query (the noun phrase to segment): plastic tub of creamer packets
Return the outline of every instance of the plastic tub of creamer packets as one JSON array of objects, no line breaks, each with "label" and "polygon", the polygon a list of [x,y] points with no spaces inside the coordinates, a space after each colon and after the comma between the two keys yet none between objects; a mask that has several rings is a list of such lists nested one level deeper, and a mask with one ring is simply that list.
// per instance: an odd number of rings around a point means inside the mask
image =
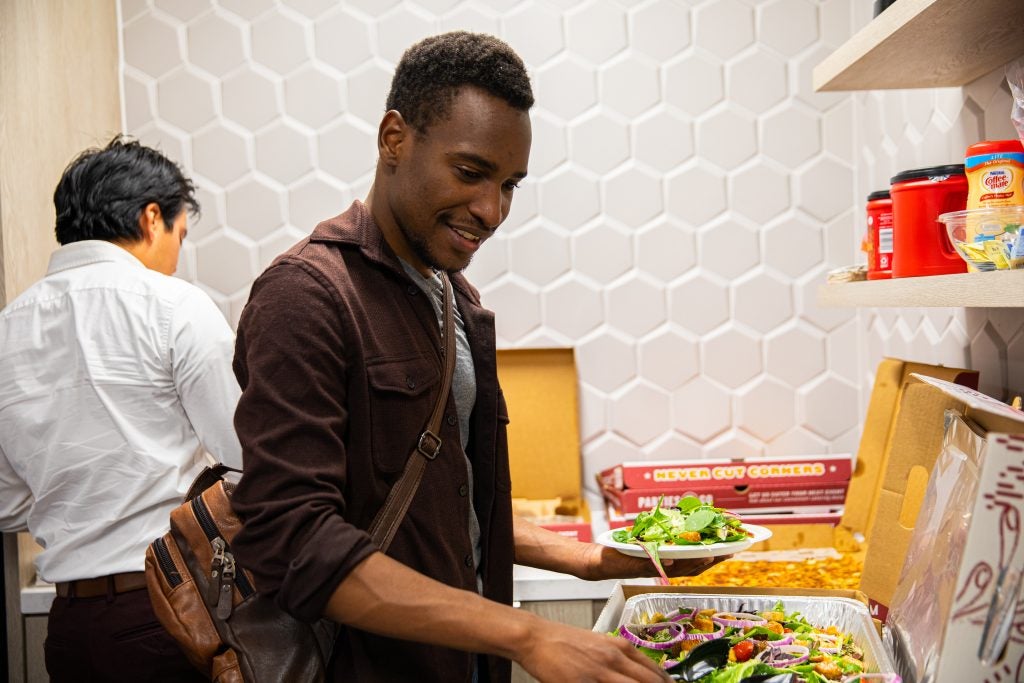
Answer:
[{"label": "plastic tub of creamer packets", "polygon": [[772,611],[780,601],[786,613],[798,612],[809,622],[820,629],[832,626],[852,636],[853,643],[862,649],[865,673],[895,673],[896,669],[891,656],[886,651],[866,605],[853,599],[836,597],[682,593],[644,593],[628,598],[615,627],[644,622],[657,613],[664,615],[676,610],[713,609],[717,612],[752,613]]}]

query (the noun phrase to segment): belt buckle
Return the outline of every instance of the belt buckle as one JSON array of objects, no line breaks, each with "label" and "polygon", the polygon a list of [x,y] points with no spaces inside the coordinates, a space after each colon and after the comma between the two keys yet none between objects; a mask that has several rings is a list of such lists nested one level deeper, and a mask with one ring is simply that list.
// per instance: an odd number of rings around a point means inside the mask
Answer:
[{"label": "belt buckle", "polygon": [[439,453],[442,445],[442,439],[428,429],[421,434],[416,448],[421,454],[429,460],[435,459]]}]

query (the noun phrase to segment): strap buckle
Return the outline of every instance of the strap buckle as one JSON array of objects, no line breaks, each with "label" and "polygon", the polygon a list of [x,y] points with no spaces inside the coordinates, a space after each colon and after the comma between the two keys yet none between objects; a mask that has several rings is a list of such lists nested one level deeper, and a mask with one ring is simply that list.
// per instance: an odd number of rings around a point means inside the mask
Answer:
[{"label": "strap buckle", "polygon": [[426,429],[420,436],[416,449],[429,460],[434,460],[439,453],[442,445],[442,439],[428,429]]}]

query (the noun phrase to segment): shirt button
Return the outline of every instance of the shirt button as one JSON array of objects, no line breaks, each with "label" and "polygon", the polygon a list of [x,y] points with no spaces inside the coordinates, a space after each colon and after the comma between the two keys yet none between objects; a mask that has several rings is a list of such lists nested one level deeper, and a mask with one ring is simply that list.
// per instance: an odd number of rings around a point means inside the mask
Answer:
[{"label": "shirt button", "polygon": [[466,555],[464,559],[464,564],[468,567],[472,567],[473,565],[473,559],[472,555]]},{"label": "shirt button", "polygon": [[459,487],[459,495],[463,497],[467,496],[468,492],[468,485],[464,484]]},{"label": "shirt button", "polygon": [[406,380],[406,384],[409,389],[413,389],[416,387],[416,383],[413,377],[411,376],[407,376]]},{"label": "shirt button", "polygon": [[455,425],[457,421],[456,417],[452,415],[448,415],[447,420],[448,425],[454,426]]},{"label": "shirt button", "polygon": [[415,296],[419,290],[418,289],[415,285],[408,285],[407,288],[407,294],[411,296]]}]

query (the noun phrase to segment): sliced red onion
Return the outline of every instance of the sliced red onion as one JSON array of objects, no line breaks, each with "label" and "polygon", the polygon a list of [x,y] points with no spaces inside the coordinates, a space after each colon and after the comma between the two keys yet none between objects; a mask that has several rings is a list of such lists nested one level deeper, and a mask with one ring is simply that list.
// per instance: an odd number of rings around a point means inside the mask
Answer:
[{"label": "sliced red onion", "polygon": [[680,608],[669,613],[666,617],[668,621],[674,622],[694,619],[693,618],[700,612],[697,608]]},{"label": "sliced red onion", "polygon": [[824,633],[819,633],[817,636],[817,649],[823,653],[832,654],[836,654],[840,652],[842,648],[842,637]]},{"label": "sliced red onion", "polygon": [[749,628],[766,625],[767,620],[757,615],[753,614],[738,612],[718,612],[711,617],[713,621],[726,627]]},{"label": "sliced red onion", "polygon": [[902,683],[902,679],[898,674],[892,673],[860,673],[850,675],[842,679],[840,683],[866,683],[872,681],[878,681],[884,683]]},{"label": "sliced red onion", "polygon": [[759,641],[764,643],[771,647],[778,647],[793,644],[795,637],[793,633],[786,633],[783,638],[776,640],[771,640]]},{"label": "sliced red onion", "polygon": [[683,624],[684,634],[684,640],[708,641],[723,637],[725,633],[725,627],[719,624],[719,630],[709,633],[687,631],[687,625],[692,628],[693,624]]},{"label": "sliced red onion", "polygon": [[782,667],[799,665],[809,660],[809,648],[799,645],[784,645],[777,647],[769,647],[757,655],[757,659],[773,666]]},{"label": "sliced red onion", "polygon": [[653,633],[667,629],[678,631],[669,640],[663,641],[654,641],[646,640],[635,634],[630,629],[630,627],[624,624],[620,626],[619,633],[622,637],[636,646],[659,650],[670,649],[676,644],[685,639],[685,629],[683,625],[675,622],[667,622],[658,624],[634,626],[634,628],[643,628]]}]

